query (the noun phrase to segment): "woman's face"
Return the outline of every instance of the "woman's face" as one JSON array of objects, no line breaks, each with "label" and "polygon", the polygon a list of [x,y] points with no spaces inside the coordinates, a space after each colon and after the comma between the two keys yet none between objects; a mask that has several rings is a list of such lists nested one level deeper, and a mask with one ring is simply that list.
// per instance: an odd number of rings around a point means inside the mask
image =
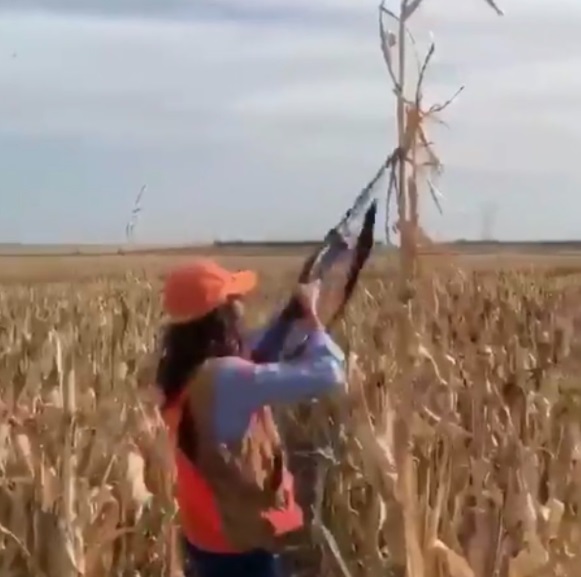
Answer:
[{"label": "woman's face", "polygon": [[238,332],[242,334],[245,330],[245,324],[244,320],[245,310],[245,305],[242,297],[236,296],[231,298],[229,302],[233,316],[234,323],[237,328]]},{"label": "woman's face", "polygon": [[245,306],[242,297],[236,296],[231,298],[231,302],[232,308],[237,322],[242,323],[244,318]]},{"label": "woman's face", "polygon": [[237,342],[230,343],[232,347],[238,351],[237,355],[243,352],[244,346],[242,336],[245,332],[244,313],[245,309],[243,299],[239,297],[232,297],[229,301],[229,306],[231,313],[231,317],[233,324],[233,333],[229,336]]}]

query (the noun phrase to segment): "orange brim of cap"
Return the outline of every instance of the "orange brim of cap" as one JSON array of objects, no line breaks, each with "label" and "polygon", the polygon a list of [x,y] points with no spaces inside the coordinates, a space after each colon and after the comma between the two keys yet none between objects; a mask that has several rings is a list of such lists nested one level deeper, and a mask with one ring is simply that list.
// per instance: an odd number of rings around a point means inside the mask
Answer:
[{"label": "orange brim of cap", "polygon": [[257,284],[257,276],[255,272],[250,270],[243,270],[232,274],[229,281],[224,285],[223,292],[223,297],[225,302],[230,297],[243,296],[253,291]]}]

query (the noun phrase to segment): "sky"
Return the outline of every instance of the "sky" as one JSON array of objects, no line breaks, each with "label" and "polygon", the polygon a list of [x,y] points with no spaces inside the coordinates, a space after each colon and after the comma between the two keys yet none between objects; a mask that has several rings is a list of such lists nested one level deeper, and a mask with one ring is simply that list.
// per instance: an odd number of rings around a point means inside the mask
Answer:
[{"label": "sky", "polygon": [[[141,215],[135,229],[135,242],[180,244],[225,239],[285,239],[318,238],[337,220],[395,144],[394,98],[379,47],[376,1],[370,0],[82,0],[0,0],[0,242],[45,243],[121,243],[136,194],[146,184]],[[430,129],[445,170],[439,182],[443,216],[424,194],[421,221],[433,239],[482,238],[486,229],[497,239],[558,239],[581,238],[581,158],[581,3],[577,0],[497,0],[506,12],[501,19],[481,0],[425,0],[411,26],[421,48],[433,33],[438,49],[425,83],[426,103],[442,102],[464,84],[465,92],[442,116],[448,126]]]}]

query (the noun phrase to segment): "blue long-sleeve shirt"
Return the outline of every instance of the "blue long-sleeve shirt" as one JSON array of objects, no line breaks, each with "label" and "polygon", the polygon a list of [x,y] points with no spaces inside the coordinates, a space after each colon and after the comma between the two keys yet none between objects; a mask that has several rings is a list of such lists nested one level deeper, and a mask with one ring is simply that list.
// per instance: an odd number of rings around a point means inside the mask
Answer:
[{"label": "blue long-sleeve shirt", "polygon": [[217,360],[214,384],[215,396],[215,413],[214,418],[216,441],[221,442],[230,442],[240,439],[248,427],[252,415],[260,407],[285,403],[293,403],[312,398],[316,398],[342,386],[345,381],[344,364],[345,360],[343,352],[324,330],[316,330],[307,334],[308,339],[304,350],[299,358],[290,361],[256,364],[238,357],[228,357]]}]

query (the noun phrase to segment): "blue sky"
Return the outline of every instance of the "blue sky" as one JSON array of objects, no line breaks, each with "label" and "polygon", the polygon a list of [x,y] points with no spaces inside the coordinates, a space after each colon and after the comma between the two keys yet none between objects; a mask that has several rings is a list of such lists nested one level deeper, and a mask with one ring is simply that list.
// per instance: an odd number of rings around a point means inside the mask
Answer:
[{"label": "blue sky", "polygon": [[[133,201],[142,184],[148,185],[134,238],[142,243],[181,243],[226,238],[319,238],[345,208],[394,143],[393,100],[378,46],[376,1],[367,0],[86,0],[82,3],[69,0],[0,0],[0,241],[38,243],[121,242]],[[502,239],[581,238],[579,151],[581,147],[581,3],[573,0],[501,0],[507,16],[498,19],[482,0],[426,0],[414,28],[420,39],[434,32],[439,49],[425,89],[428,102],[447,97],[463,83],[465,93],[445,115],[450,127],[433,132],[447,170],[439,185],[444,196],[442,217],[427,201],[422,214],[427,230],[437,239],[482,236],[485,207],[495,207],[493,234]]]}]

